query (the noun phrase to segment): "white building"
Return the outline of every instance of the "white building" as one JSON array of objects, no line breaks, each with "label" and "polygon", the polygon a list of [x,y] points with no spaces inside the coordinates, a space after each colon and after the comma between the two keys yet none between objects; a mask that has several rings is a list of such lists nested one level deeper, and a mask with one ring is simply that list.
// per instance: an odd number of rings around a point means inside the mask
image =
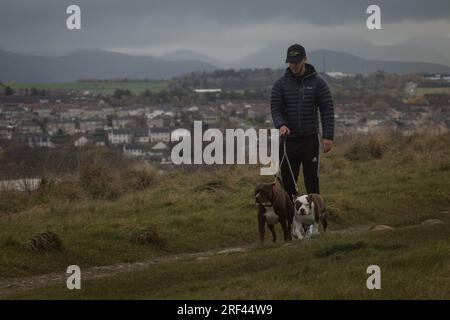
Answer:
[{"label": "white building", "polygon": [[131,143],[133,139],[133,132],[127,129],[120,129],[118,130],[114,130],[108,133],[108,140],[110,144],[126,144]]},{"label": "white building", "polygon": [[159,141],[170,142],[172,128],[166,128],[162,127],[164,128],[150,128],[149,131],[150,142],[157,142]]},{"label": "white building", "polygon": [[219,93],[223,91],[220,89],[194,89],[194,92],[199,93]]}]

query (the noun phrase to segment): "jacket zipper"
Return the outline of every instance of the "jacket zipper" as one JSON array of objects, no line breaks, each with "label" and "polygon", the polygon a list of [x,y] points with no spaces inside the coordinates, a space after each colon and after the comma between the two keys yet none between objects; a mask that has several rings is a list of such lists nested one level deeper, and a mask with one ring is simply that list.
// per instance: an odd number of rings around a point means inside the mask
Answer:
[{"label": "jacket zipper", "polygon": [[[305,80],[309,77],[317,73],[314,72],[306,76],[302,79],[302,81],[300,85],[302,89],[302,99],[301,104],[303,104],[304,100],[305,85],[304,84]],[[301,125],[300,112],[300,107],[299,105],[298,112],[298,123],[299,131],[301,131],[300,128],[301,128],[300,123]]]}]

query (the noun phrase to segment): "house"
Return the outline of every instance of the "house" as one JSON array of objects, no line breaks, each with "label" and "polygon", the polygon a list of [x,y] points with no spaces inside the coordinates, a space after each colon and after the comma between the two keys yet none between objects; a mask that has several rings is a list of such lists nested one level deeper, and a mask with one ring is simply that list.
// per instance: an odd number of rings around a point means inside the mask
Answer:
[{"label": "house", "polygon": [[351,77],[354,75],[350,74],[346,74],[342,72],[326,72],[325,74],[330,77],[333,78],[337,79],[341,79],[345,77]]},{"label": "house", "polygon": [[220,89],[194,89],[194,92],[197,93],[220,93],[223,91]]},{"label": "house", "polygon": [[161,141],[159,142],[158,142],[154,145],[151,147],[151,151],[154,152],[163,152],[168,150],[169,148],[167,144]]},{"label": "house", "polygon": [[102,111],[92,108],[83,108],[82,111],[81,115],[81,119],[90,120],[88,119],[98,118],[103,120],[105,120],[101,118]]},{"label": "house", "polygon": [[58,133],[62,133],[70,135],[72,135],[76,133],[76,126],[75,121],[67,120],[50,120],[47,124],[47,131],[50,135],[54,135]]},{"label": "house", "polygon": [[77,147],[82,146],[90,145],[99,146],[105,146],[106,144],[105,138],[104,134],[100,134],[97,133],[93,134],[84,134],[80,135],[78,134],[75,138],[74,136],[73,145]]},{"label": "house", "polygon": [[113,107],[109,106],[104,106],[102,109],[102,113],[104,118],[106,119],[109,116],[113,116],[115,113],[115,109]]},{"label": "house", "polygon": [[130,157],[145,157],[147,154],[147,147],[144,146],[139,144],[124,144],[122,148],[124,155]]},{"label": "house", "polygon": [[4,126],[0,125],[0,139],[2,139],[11,140],[13,136],[13,131],[11,126]]},{"label": "house", "polygon": [[81,118],[82,112],[83,114],[83,109],[79,108],[70,108],[60,112],[60,118],[63,119],[70,119]]},{"label": "house", "polygon": [[81,146],[85,146],[90,142],[89,139],[84,136],[81,136],[74,141],[74,146],[78,147]]},{"label": "house", "polygon": [[219,117],[218,112],[213,111],[209,110],[207,110],[203,113],[202,114],[203,122],[207,125],[212,126],[216,125],[219,121]]},{"label": "house", "polygon": [[149,113],[146,113],[145,116],[149,119],[153,119],[157,117],[163,116],[164,115],[164,111],[162,110],[155,110]]},{"label": "house", "polygon": [[423,79],[431,81],[438,81],[442,79],[442,75],[440,74],[429,74],[431,75],[427,75],[423,77]]},{"label": "house", "polygon": [[34,108],[33,111],[33,113],[37,115],[40,118],[46,118],[50,117],[52,113],[52,109],[48,108]]},{"label": "house", "polygon": [[98,117],[95,117],[87,119],[81,120],[80,119],[79,124],[80,132],[93,132],[97,130],[103,130],[106,123],[107,122],[103,119]]},{"label": "house", "polygon": [[417,83],[412,81],[410,81],[406,83],[405,88],[405,92],[409,95],[415,95],[417,90]]},{"label": "house", "polygon": [[115,113],[118,118],[123,117],[141,115],[145,113],[145,110],[142,108],[134,106],[124,106],[118,109],[117,109]]},{"label": "house", "polygon": [[43,147],[54,148],[55,146],[50,140],[50,138],[48,134],[42,133],[21,133],[15,138],[18,140],[23,143],[27,144],[30,147]]},{"label": "house", "polygon": [[116,118],[112,119],[112,123],[113,129],[115,129],[126,128],[128,124],[136,124],[136,118],[131,116],[123,116],[125,117]]},{"label": "house", "polygon": [[169,148],[167,144],[161,141],[156,143],[148,150],[147,154],[150,159],[154,161],[158,161],[160,162],[164,159],[164,155],[168,153]]},{"label": "house", "polygon": [[10,119],[17,118],[23,118],[24,114],[25,116],[26,111],[24,107],[17,105],[5,105],[5,103],[2,107],[2,117]]},{"label": "house", "polygon": [[161,117],[156,117],[154,118],[148,118],[147,121],[147,126],[153,128],[160,128],[164,126],[164,119]]},{"label": "house", "polygon": [[108,133],[108,140],[110,144],[129,144],[132,142],[133,138],[134,135],[132,130],[128,129],[119,129],[115,130],[112,130],[112,131]]},{"label": "house", "polygon": [[150,142],[160,142],[158,141],[170,142],[172,129],[170,128],[164,127],[160,127],[162,128],[150,128],[149,131]]},{"label": "house", "polygon": [[147,144],[150,142],[150,138],[149,133],[147,128],[142,128],[140,129],[135,129],[134,132],[134,142],[137,143],[143,144]]},{"label": "house", "polygon": [[23,120],[18,127],[19,131],[23,133],[41,133],[43,132],[40,126],[40,125],[37,124],[30,120]]}]

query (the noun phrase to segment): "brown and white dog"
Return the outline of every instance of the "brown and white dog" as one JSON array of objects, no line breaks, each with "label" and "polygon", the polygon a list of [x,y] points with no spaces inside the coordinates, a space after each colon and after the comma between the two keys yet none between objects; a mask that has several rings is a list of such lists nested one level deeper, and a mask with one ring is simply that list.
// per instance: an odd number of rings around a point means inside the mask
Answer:
[{"label": "brown and white dog", "polygon": [[295,212],[292,231],[292,235],[299,239],[308,238],[313,235],[319,234],[319,223],[321,223],[324,231],[326,231],[327,225],[327,212],[323,198],[318,194],[309,194],[297,197],[294,201]]},{"label": "brown and white dog", "polygon": [[271,183],[267,184],[261,184],[256,187],[254,192],[255,200],[258,204],[257,217],[258,221],[260,242],[264,242],[265,236],[265,225],[267,222],[267,225],[272,234],[274,244],[276,241],[275,225],[278,221],[282,228],[284,236],[284,240],[288,241],[292,240],[291,233],[294,211],[293,204],[289,195],[282,189],[275,184],[277,183]]}]

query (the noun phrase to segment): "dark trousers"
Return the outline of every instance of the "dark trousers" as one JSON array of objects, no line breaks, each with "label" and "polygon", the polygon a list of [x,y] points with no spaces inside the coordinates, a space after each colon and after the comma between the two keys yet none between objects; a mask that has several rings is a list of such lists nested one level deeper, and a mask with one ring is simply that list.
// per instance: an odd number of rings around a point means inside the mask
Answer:
[{"label": "dark trousers", "polygon": [[[289,159],[295,180],[297,182],[301,165],[303,167],[304,189],[299,185],[299,193],[304,194],[306,187],[306,193],[315,193],[319,194],[319,176],[320,146],[319,135],[315,134],[307,137],[288,137],[286,140],[286,147],[287,155]],[[295,186],[286,158],[283,162],[281,169],[281,174],[283,183],[283,187],[286,191],[291,196],[296,194]],[[283,140],[280,143],[280,162],[283,155]]]}]

